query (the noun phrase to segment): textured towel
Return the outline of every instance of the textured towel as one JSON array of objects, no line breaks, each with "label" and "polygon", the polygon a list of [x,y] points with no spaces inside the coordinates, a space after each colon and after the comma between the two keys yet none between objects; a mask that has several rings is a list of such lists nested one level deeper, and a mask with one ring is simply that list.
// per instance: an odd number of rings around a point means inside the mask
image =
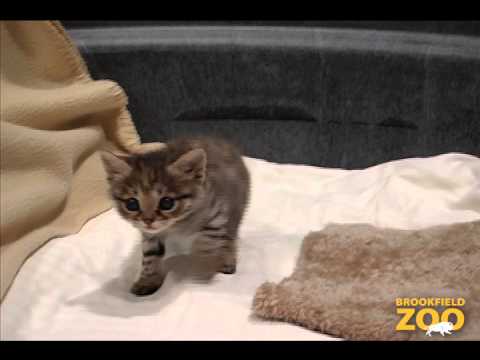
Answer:
[{"label": "textured towel", "polygon": [[127,151],[139,147],[139,138],[126,108],[127,98],[122,89],[114,82],[92,80],[83,61],[59,22],[43,21],[6,21],[0,23],[1,45],[1,123],[1,199],[0,268],[1,278],[0,297],[3,298],[17,271],[28,256],[51,238],[74,233],[90,218],[111,207],[107,194],[105,176],[98,153],[99,148],[106,146]]},{"label": "textured towel", "polygon": [[[480,340],[480,221],[437,226],[420,230],[405,230],[383,229],[364,224],[327,226],[323,231],[311,233],[304,239],[297,265],[292,275],[277,284],[268,282],[259,287],[255,296],[253,306],[255,314],[263,318],[292,322],[314,330],[351,340],[406,340],[435,339]],[[433,298],[465,298],[465,305],[458,308],[464,312],[465,325],[450,335],[435,334],[426,338],[426,332],[419,329],[415,331],[397,331],[396,327],[402,317],[396,313],[396,298]],[[426,306],[436,308],[440,315],[446,307]],[[430,325],[430,314],[425,319],[425,324]],[[417,325],[414,318],[409,320],[409,324]],[[457,324],[452,315],[450,322]],[[413,306],[418,311],[423,307]]]}]

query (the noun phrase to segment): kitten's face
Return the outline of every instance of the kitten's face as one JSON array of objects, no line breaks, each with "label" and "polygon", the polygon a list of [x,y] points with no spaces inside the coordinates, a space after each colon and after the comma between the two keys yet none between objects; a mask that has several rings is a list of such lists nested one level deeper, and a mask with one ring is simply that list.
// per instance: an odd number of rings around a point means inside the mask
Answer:
[{"label": "kitten's face", "polygon": [[144,155],[121,156],[110,153],[104,153],[102,157],[108,176],[111,188],[111,193],[121,216],[145,233],[160,233],[188,215],[192,210],[196,202],[204,196],[204,184],[206,161],[206,153],[199,148],[188,152],[171,164],[167,164],[166,150]]}]

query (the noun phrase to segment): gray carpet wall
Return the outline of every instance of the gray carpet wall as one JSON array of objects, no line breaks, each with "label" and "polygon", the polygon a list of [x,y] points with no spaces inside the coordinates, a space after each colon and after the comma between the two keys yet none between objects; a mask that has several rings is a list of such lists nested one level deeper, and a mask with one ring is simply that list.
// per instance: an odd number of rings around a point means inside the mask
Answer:
[{"label": "gray carpet wall", "polygon": [[70,29],[69,33],[80,49],[94,78],[116,80],[129,95],[129,108],[143,142],[162,141],[181,135],[210,134],[225,137],[240,146],[246,155],[282,163],[293,163],[350,169],[363,168],[396,159],[460,152],[480,156],[480,37],[472,36],[358,29],[245,26],[126,26]]}]

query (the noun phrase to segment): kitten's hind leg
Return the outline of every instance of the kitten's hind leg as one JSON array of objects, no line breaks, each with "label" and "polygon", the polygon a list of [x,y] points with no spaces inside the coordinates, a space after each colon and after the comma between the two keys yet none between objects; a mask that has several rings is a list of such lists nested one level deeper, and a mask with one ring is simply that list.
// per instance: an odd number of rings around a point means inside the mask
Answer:
[{"label": "kitten's hind leg", "polygon": [[144,239],[143,244],[143,251],[142,268],[141,273],[137,281],[132,286],[130,292],[138,296],[142,296],[151,295],[160,288],[163,283],[165,276],[165,272],[163,266],[163,257],[165,250],[163,243],[156,241],[153,239]]},{"label": "kitten's hind leg", "polygon": [[236,249],[235,240],[225,235],[210,235],[206,236],[202,236],[195,241],[193,248],[193,254],[201,256],[211,259],[211,263],[214,268],[213,272],[218,272],[226,274],[234,274],[236,271]]},{"label": "kitten's hind leg", "polygon": [[223,250],[222,259],[223,257],[223,262],[222,266],[219,271],[220,273],[227,274],[233,274],[236,272],[237,258],[236,243],[236,239],[228,239]]}]

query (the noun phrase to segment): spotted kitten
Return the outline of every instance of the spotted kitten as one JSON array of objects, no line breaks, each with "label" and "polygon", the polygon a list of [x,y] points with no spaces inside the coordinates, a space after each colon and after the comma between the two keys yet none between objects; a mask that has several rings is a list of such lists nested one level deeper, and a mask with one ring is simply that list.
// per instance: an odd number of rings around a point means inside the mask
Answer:
[{"label": "spotted kitten", "polygon": [[111,194],[122,217],[129,221],[142,232],[143,259],[141,275],[131,288],[131,292],[139,296],[152,294],[161,286],[166,274],[162,259],[165,252],[165,243],[166,239],[193,240],[193,254],[207,255],[220,260],[218,271],[223,273],[232,274],[236,272],[236,242],[239,228],[249,197],[250,176],[238,150],[223,140],[208,138],[177,139],[167,143],[165,148],[141,154],[120,155],[104,152],[102,157],[108,176]]}]

